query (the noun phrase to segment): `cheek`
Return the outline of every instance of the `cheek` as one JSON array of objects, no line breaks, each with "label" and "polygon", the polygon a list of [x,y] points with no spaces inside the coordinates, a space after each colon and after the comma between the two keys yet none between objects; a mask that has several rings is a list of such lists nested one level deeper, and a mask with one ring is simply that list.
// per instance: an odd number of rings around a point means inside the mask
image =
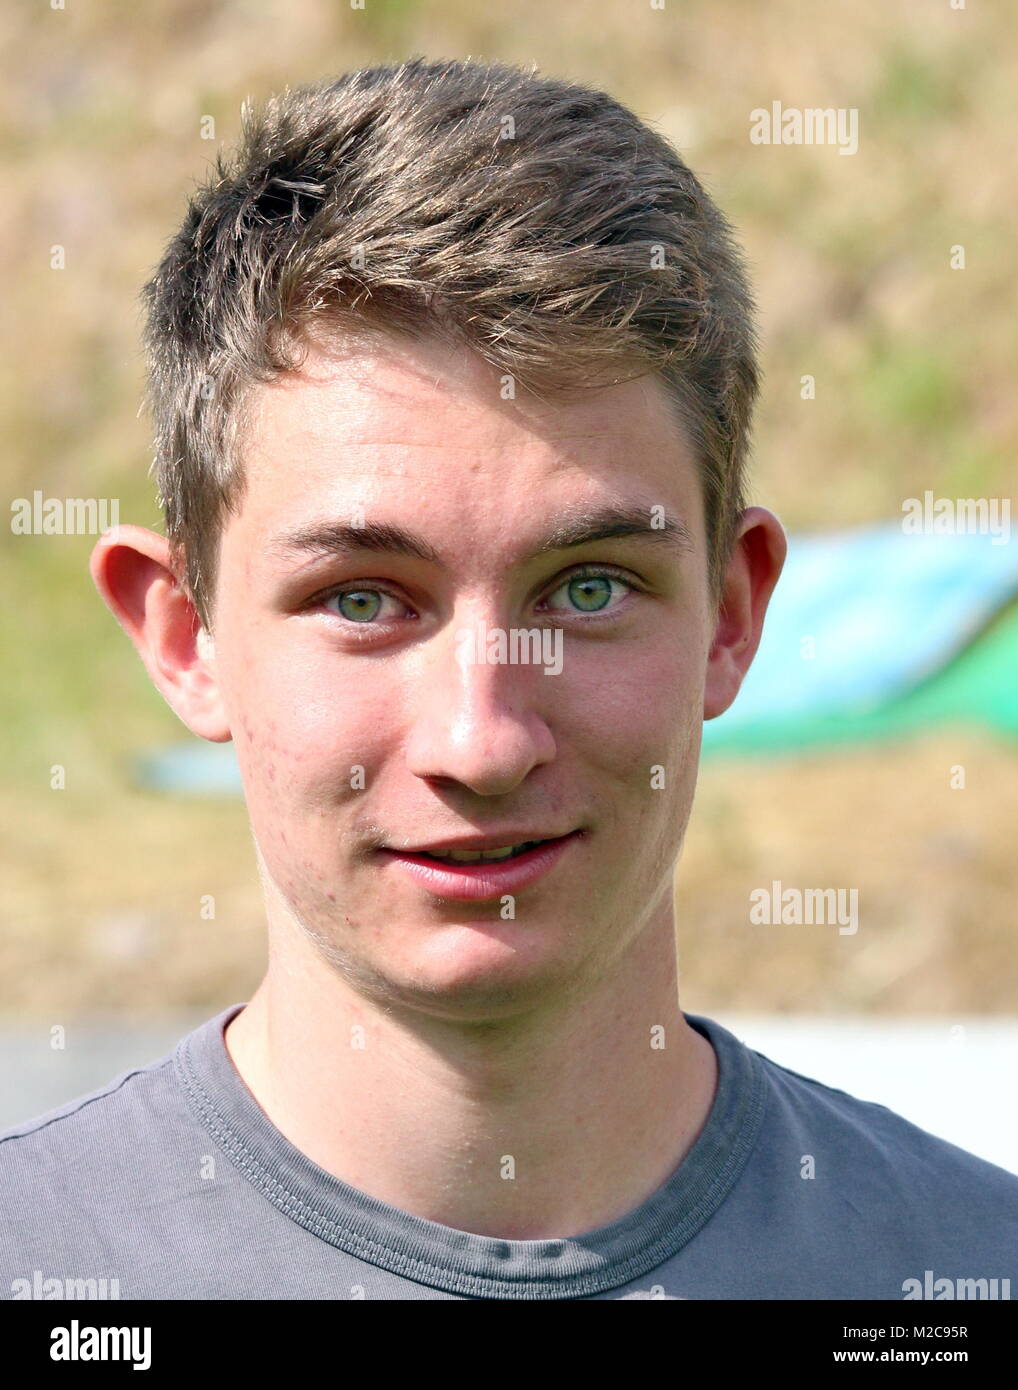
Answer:
[{"label": "cheek", "polygon": [[228,703],[236,752],[253,818],[257,808],[274,819],[326,812],[346,797],[359,796],[357,768],[364,767],[364,778],[370,774],[374,751],[387,736],[382,715],[396,703],[386,698],[384,673],[377,667],[368,681],[359,675],[355,680],[334,653],[292,648],[275,660],[254,646],[236,655],[226,674],[231,696]]},{"label": "cheek", "polygon": [[609,880],[641,883],[665,882],[672,873],[688,820],[696,783],[702,727],[703,663],[694,639],[677,631],[636,644],[625,653],[608,645],[600,652],[590,649],[584,668],[577,663],[569,693],[567,722],[559,728],[573,730],[569,739],[596,791],[596,815],[609,843],[621,846],[621,858],[608,854],[603,868]]},{"label": "cheek", "polygon": [[627,785],[649,786],[652,767],[663,766],[669,780],[685,760],[691,742],[698,740],[702,721],[704,673],[702,656],[694,641],[674,633],[621,647],[587,648],[563,674],[563,698],[558,712],[559,728],[566,741],[581,744],[598,763]]}]

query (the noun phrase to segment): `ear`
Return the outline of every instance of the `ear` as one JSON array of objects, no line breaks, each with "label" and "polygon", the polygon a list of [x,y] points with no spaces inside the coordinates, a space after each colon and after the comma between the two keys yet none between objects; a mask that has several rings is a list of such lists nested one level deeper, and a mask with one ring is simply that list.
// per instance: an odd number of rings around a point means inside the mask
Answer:
[{"label": "ear", "polygon": [[200,617],[174,572],[167,539],[139,526],[121,525],[100,537],[89,560],[92,577],[103,599],[134,644],[155,686],[183,723],[195,734],[212,742],[228,742],[232,736],[217,681],[213,639],[202,628]]},{"label": "ear", "polygon": [[704,708],[704,719],[712,719],[723,713],[733,703],[759,645],[767,606],[784,564],[787,550],[787,539],[778,517],[761,506],[744,510],[725,575],[706,672]]}]

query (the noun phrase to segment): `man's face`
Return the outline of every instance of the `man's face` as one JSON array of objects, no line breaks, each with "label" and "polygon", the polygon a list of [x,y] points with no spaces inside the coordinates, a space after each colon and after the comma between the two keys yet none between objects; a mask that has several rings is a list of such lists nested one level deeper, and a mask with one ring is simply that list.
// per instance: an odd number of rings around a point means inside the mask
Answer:
[{"label": "man's face", "polygon": [[[245,446],[246,493],[223,533],[215,611],[215,664],[268,892],[270,916],[299,923],[322,951],[360,989],[449,1018],[501,1017],[594,981],[647,930],[670,925],[673,872],[692,801],[699,755],[706,659],[711,639],[700,484],[658,381],[647,377],[564,405],[501,400],[501,379],[475,356],[434,343],[395,343],[341,355],[314,347],[302,372],[259,388],[253,426]],[[572,838],[508,864],[458,868],[399,852],[484,836],[501,845],[568,835]],[[360,530],[365,540],[381,526],[411,534],[422,556],[368,546],[317,552],[288,546],[288,537],[326,524]],[[565,543],[608,509],[634,514],[652,533]],[[661,529],[665,517],[689,531],[686,548]],[[544,646],[513,647],[513,633],[536,630]]]}]

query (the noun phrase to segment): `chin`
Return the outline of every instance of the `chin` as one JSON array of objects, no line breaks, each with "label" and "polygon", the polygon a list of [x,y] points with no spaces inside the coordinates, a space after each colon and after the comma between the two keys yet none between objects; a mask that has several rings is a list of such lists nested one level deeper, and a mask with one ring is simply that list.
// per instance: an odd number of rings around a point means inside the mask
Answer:
[{"label": "chin", "polygon": [[482,921],[475,923],[460,923],[442,930],[413,961],[405,961],[399,984],[389,976],[402,1001],[434,1015],[465,1021],[495,1020],[533,1007],[562,988],[566,964],[545,949],[531,927],[529,938],[521,944],[517,922]]}]

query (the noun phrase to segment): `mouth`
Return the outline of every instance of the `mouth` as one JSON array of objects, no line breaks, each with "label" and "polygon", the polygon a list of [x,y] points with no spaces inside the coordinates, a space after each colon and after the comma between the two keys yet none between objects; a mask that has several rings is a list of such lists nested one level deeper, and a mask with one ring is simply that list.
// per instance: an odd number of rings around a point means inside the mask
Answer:
[{"label": "mouth", "polygon": [[576,830],[560,836],[480,849],[452,849],[441,847],[431,850],[404,851],[388,848],[379,851],[381,856],[409,873],[419,885],[435,895],[459,899],[480,900],[513,892],[541,878],[554,867],[570,847],[583,837],[584,831]]},{"label": "mouth", "polygon": [[444,852],[419,850],[414,852],[422,857],[442,863],[455,865],[505,861],[518,858],[542,844],[554,843],[555,838],[565,837],[550,837],[546,839],[536,839],[523,842],[519,844],[482,850],[449,850]]}]

